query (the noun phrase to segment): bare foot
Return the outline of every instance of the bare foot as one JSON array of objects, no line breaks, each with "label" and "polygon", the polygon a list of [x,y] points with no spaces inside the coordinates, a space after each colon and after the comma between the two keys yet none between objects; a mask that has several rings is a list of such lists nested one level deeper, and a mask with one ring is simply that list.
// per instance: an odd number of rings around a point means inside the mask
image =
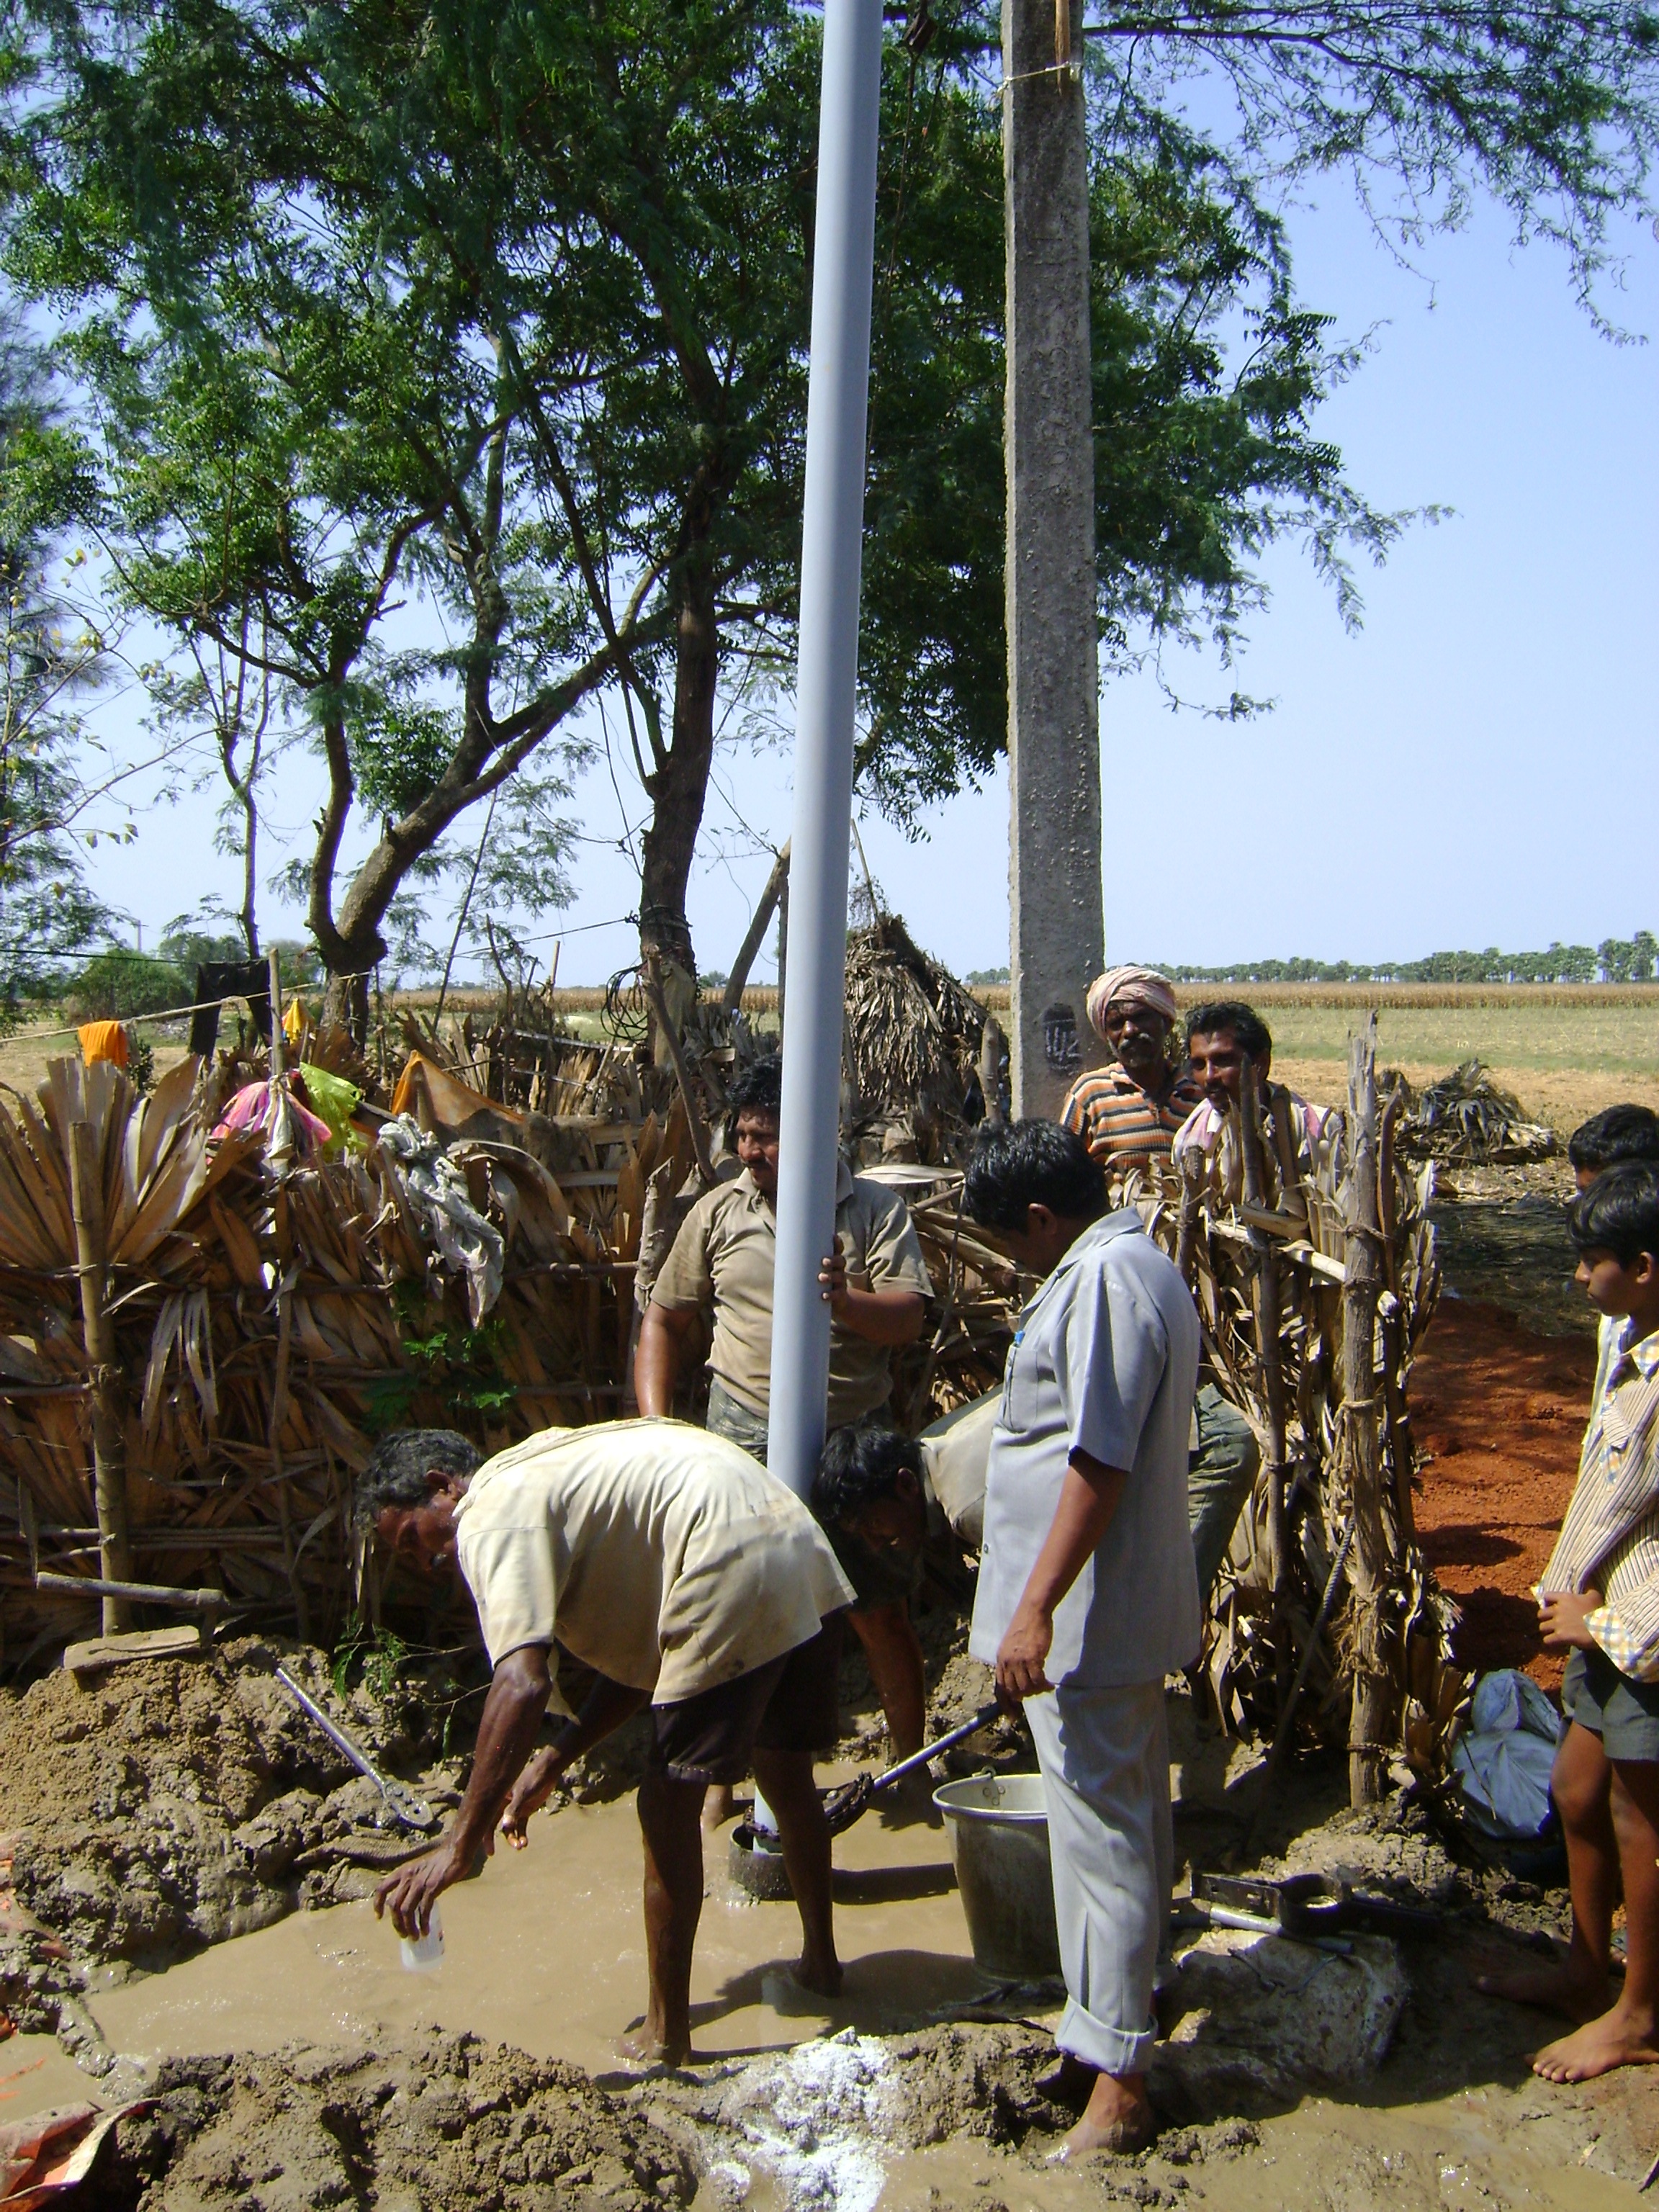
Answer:
[{"label": "bare foot", "polygon": [[803,1988],[817,1995],[833,1998],[841,1993],[843,1978],[843,1969],[833,1953],[824,1960],[805,1952],[793,1970],[793,1978]]},{"label": "bare foot", "polygon": [[1068,2051],[1060,2053],[1055,2064],[1036,2080],[1034,2086],[1039,2094],[1052,2101],[1080,2112],[1092,2093],[1097,2077],[1096,2072]]},{"label": "bare foot", "polygon": [[1563,2014],[1579,2022],[1593,2021],[1607,2011],[1612,1995],[1607,1977],[1581,1954],[1574,1952],[1559,1962],[1547,1966],[1516,1966],[1476,1976],[1475,1985],[1482,1993]]},{"label": "bare foot", "polygon": [[1146,2094],[1144,2075],[1137,2074],[1118,2078],[1102,2072],[1097,2077],[1086,2108],[1058,2149],[1048,2155],[1054,2164],[1073,2163],[1095,2153],[1130,2154],[1148,2147],[1157,2134],[1157,2123]]},{"label": "bare foot", "polygon": [[1545,2047],[1533,2060],[1534,2071],[1544,2079],[1563,2083],[1586,2081],[1626,2065],[1659,2063],[1659,2037],[1652,2014],[1629,2010],[1620,2002],[1568,2036]]},{"label": "bare foot", "polygon": [[672,2039],[653,2028],[647,2022],[617,2037],[612,2045],[618,2058],[633,2067],[678,2066],[686,2063],[691,2056],[689,2037]]}]

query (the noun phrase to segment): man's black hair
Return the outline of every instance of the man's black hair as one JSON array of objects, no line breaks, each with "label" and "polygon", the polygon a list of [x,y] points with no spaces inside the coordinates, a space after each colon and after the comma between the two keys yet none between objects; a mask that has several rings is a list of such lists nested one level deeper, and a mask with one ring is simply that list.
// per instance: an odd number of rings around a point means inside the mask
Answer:
[{"label": "man's black hair", "polygon": [[738,1117],[744,1113],[777,1121],[781,1116],[781,1060],[778,1054],[769,1054],[754,1061],[738,1075],[727,1094],[731,1127],[734,1132]]},{"label": "man's black hair", "polygon": [[1624,1267],[1630,1267],[1644,1252],[1659,1257],[1659,1165],[1650,1162],[1626,1162],[1607,1170],[1571,1204],[1567,1213],[1571,1235],[1581,1254],[1592,1249],[1610,1250]]},{"label": "man's black hair", "polygon": [[834,1431],[827,1440],[811,1486],[810,1506],[820,1522],[834,1527],[854,1520],[869,1504],[897,1495],[897,1476],[903,1468],[920,1476],[922,1462],[919,1443],[891,1431],[855,1422]]},{"label": "man's black hair", "polygon": [[481,1454],[469,1440],[453,1431],[435,1429],[407,1429],[387,1435],[377,1444],[354,1486],[354,1519],[358,1526],[373,1526],[386,1507],[413,1507],[426,1504],[430,1495],[427,1474],[471,1476],[481,1463]]},{"label": "man's black hair", "polygon": [[1573,1132],[1569,1142],[1569,1159],[1575,1169],[1599,1171],[1623,1162],[1659,1162],[1659,1115],[1651,1108],[1636,1103],[1617,1103],[1588,1119]]},{"label": "man's black hair", "polygon": [[1273,1038],[1266,1024],[1254,1009],[1243,1002],[1213,1001],[1197,1006],[1188,1013],[1185,1022],[1185,1036],[1189,1049],[1195,1035],[1231,1034],[1246,1057],[1255,1060],[1271,1052]]},{"label": "man's black hair", "polygon": [[1038,1203],[1064,1218],[1090,1220],[1100,1215],[1106,1207],[1105,1175],[1102,1164],[1091,1156],[1081,1136],[1050,1121],[1029,1117],[982,1133],[970,1158],[965,1176],[964,1206],[969,1218],[988,1226],[1020,1231],[1026,1228],[1029,1206]]}]

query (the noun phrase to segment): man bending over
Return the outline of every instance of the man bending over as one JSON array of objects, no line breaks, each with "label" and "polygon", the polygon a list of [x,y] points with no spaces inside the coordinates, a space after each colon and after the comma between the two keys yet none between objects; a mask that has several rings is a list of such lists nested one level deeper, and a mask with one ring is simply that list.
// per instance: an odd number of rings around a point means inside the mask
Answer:
[{"label": "man bending over", "polygon": [[[621,2044],[626,2057],[678,2064],[690,2055],[690,1973],[703,1892],[701,1812],[705,1789],[753,1772],[775,1817],[805,1940],[797,1977],[811,1990],[834,1995],[842,1978],[832,1929],[830,1831],[812,1778],[812,1756],[834,1746],[842,1616],[853,1595],[808,1509],[736,1445],[679,1422],[647,1419],[548,1431],[480,1462],[474,1447],[450,1431],[406,1431],[381,1443],[356,1484],[356,1513],[405,1564],[428,1574],[459,1571],[474,1598],[493,1671],[465,1799],[438,1846],[380,1884],[374,1901],[404,1936],[424,1934],[441,1892],[479,1870],[499,1820],[510,1844],[524,1848],[527,1822],[570,1764],[649,1702],[653,1735],[637,1803],[645,1849],[644,1902],[650,1994],[643,2029]],[[600,1677],[576,1717],[558,1698],[552,1653],[556,1640]],[[568,1716],[555,1744],[531,1759],[549,1701]]]}]

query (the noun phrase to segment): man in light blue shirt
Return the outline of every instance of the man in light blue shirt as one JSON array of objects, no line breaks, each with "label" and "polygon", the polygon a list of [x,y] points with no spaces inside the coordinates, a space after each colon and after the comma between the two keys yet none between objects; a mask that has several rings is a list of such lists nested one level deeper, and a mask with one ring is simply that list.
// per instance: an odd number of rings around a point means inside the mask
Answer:
[{"label": "man in light blue shirt", "polygon": [[984,1137],[967,1173],[965,1212],[996,1231],[1023,1266],[1047,1279],[1019,1320],[990,1450],[981,1562],[969,1651],[994,1668],[1003,1703],[1024,1707],[1044,1777],[1057,1923],[1069,2000],[1055,2038],[1079,2084],[1092,2075],[1086,2108],[1066,2142],[1069,2154],[1140,2148],[1155,2131],[1143,2074],[1153,2037],[1153,1970],[1168,1912],[1174,1863],[1163,1677],[1191,1664],[1200,1649],[1200,1606],[1187,1508],[1188,1444],[1197,1381],[1200,1331],[1195,1306],[1176,1268],[1146,1234],[1133,1208],[1108,1214],[1103,1172],[1079,1137],[1053,1123],[1026,1120]]}]

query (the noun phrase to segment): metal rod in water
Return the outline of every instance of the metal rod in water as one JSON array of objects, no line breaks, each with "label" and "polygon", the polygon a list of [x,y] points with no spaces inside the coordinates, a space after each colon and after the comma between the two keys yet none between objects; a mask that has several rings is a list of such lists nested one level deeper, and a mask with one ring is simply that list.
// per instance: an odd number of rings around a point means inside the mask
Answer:
[{"label": "metal rod in water", "polygon": [[830,1319],[817,1284],[820,1263],[833,1244],[839,1133],[849,836],[851,816],[883,15],[882,0],[827,0],[824,5],[800,599],[793,823],[791,842],[789,973],[786,1008],[768,1465],[800,1496],[808,1493],[824,1434]]}]

